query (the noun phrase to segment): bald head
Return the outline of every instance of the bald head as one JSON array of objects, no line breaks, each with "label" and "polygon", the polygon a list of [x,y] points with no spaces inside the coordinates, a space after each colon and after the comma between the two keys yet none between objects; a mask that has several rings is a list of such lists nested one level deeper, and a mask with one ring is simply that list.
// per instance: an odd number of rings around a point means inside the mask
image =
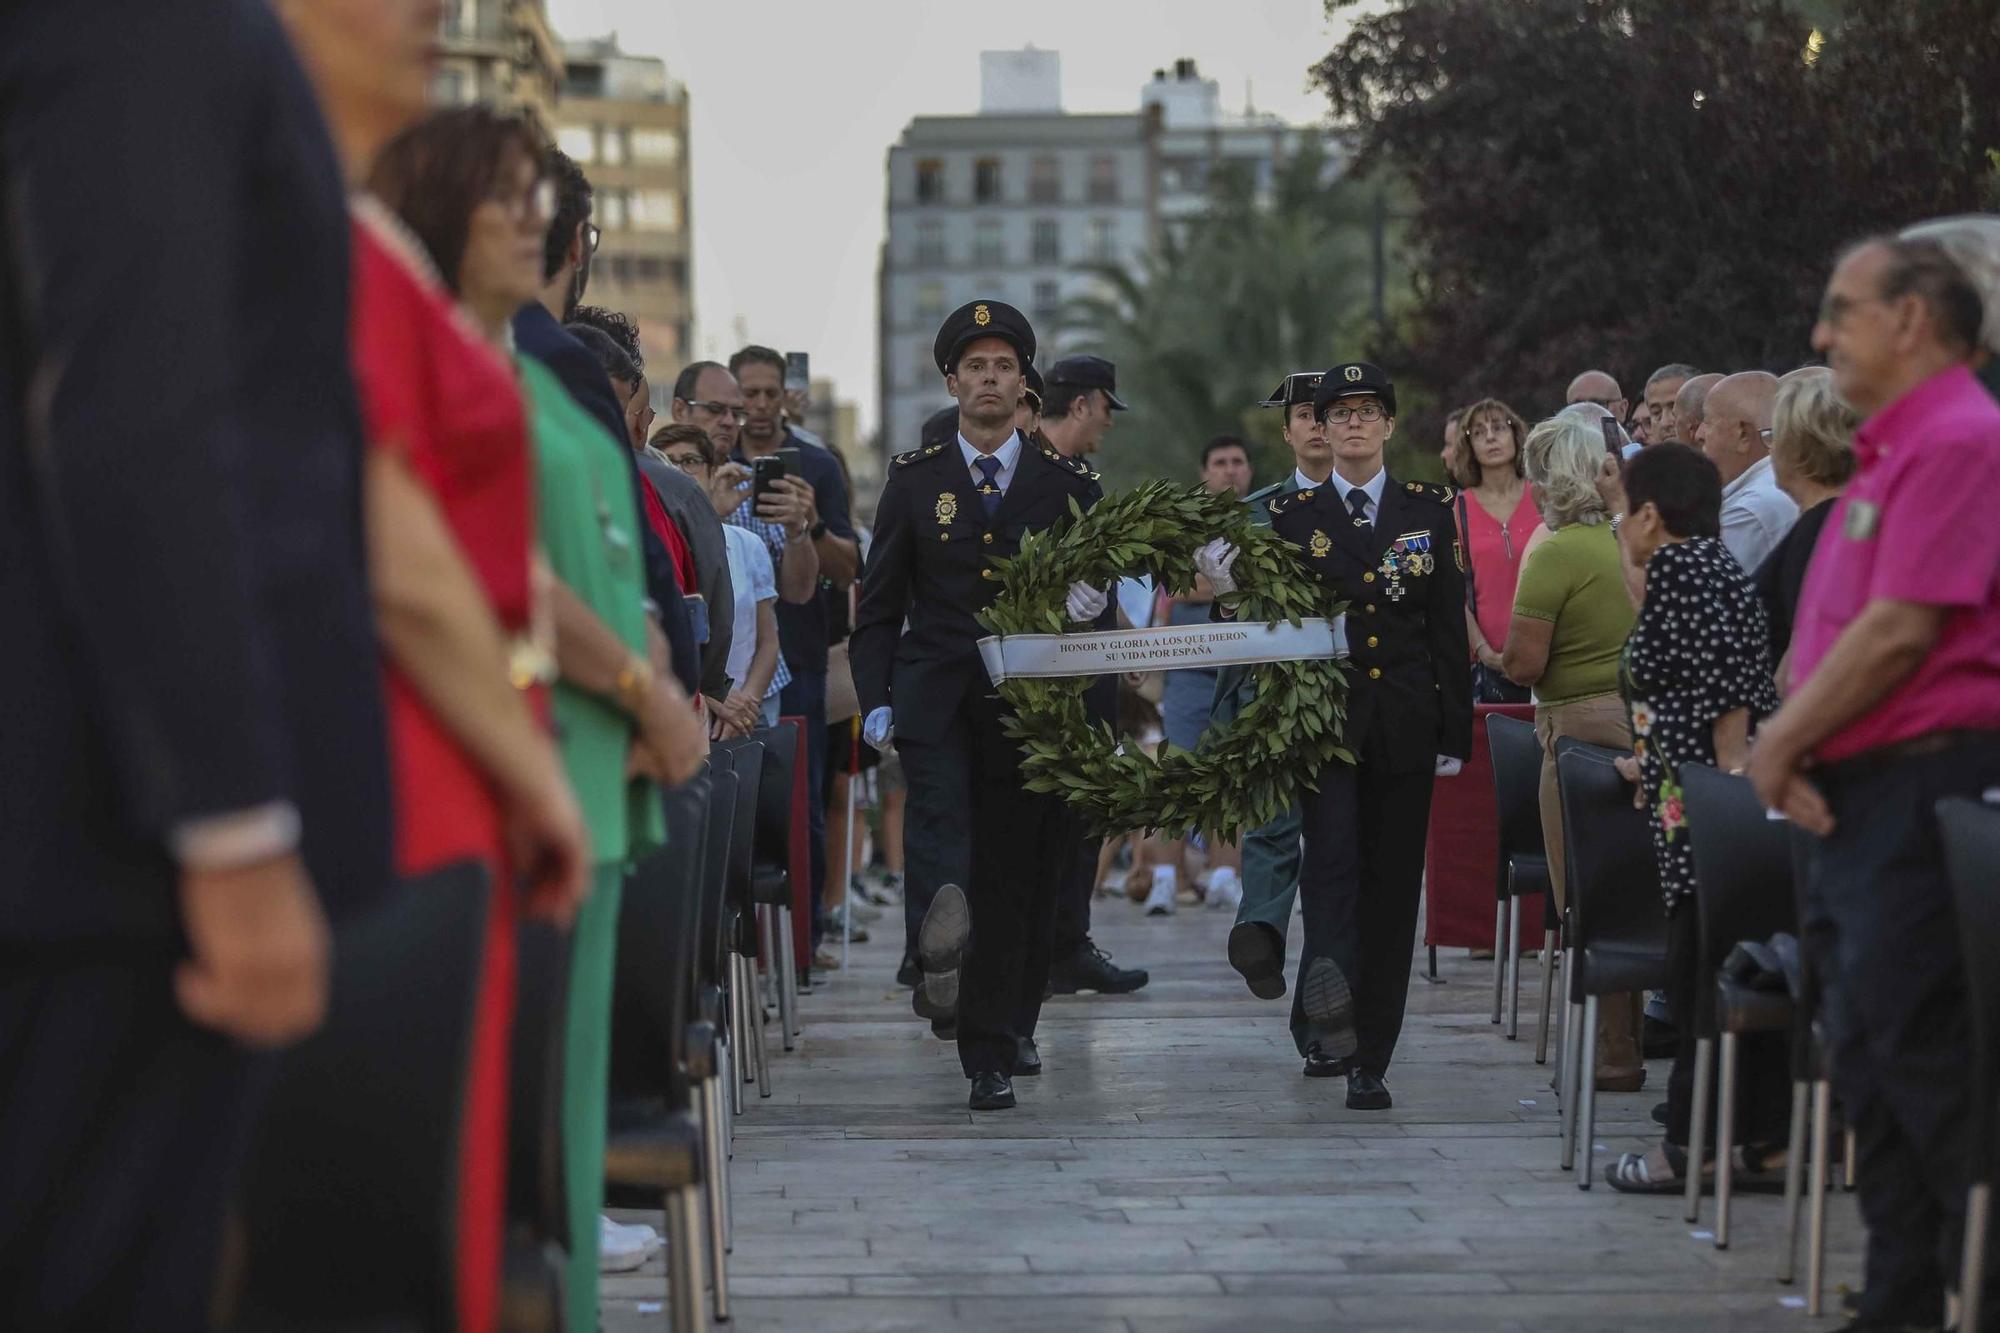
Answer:
[{"label": "bald head", "polygon": [[1576,404],[1582,402],[1594,402],[1610,411],[1622,423],[1628,417],[1629,405],[1616,380],[1604,371],[1588,370],[1574,377],[1566,391],[1566,404]]},{"label": "bald head", "polygon": [[1710,392],[1725,376],[1718,373],[1707,373],[1695,376],[1686,382],[1676,395],[1667,438],[1679,442],[1694,444],[1704,418],[1706,400]]},{"label": "bald head", "polygon": [[1709,392],[1696,444],[1716,465],[1726,486],[1767,455],[1778,379],[1763,370],[1735,373],[1722,379]]}]

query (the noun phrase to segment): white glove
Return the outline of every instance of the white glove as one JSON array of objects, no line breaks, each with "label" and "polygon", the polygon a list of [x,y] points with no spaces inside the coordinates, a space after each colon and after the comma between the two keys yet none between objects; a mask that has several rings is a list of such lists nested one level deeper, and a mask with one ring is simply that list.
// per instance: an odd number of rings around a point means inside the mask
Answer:
[{"label": "white glove", "polygon": [[1082,582],[1070,585],[1066,600],[1066,607],[1069,619],[1073,622],[1082,623],[1093,621],[1105,611],[1109,604],[1108,593]]},{"label": "white glove", "polygon": [[1463,760],[1443,755],[1437,755],[1435,764],[1434,775],[1438,777],[1455,777],[1461,773],[1463,766]]},{"label": "white glove", "polygon": [[1209,582],[1218,596],[1233,592],[1237,589],[1231,570],[1238,553],[1237,549],[1225,539],[1215,539],[1197,551],[1194,560],[1197,572]]},{"label": "white glove", "polygon": [[863,723],[862,738],[872,747],[879,751],[887,748],[893,735],[892,709],[886,706],[876,708],[869,713]]}]

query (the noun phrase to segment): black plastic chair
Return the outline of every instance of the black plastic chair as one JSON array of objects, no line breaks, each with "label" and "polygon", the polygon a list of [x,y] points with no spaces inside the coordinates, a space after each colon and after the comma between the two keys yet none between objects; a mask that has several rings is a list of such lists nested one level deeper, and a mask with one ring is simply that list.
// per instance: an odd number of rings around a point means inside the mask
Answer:
[{"label": "black plastic chair", "polygon": [[1568,1011],[1562,1061],[1563,1169],[1573,1167],[1579,1140],[1583,1147],[1578,1187],[1591,1188],[1594,1140],[1596,1027],[1599,997],[1659,987],[1666,982],[1667,925],[1647,815],[1633,806],[1632,787],[1613,767],[1619,753],[1565,736],[1556,742],[1559,793],[1564,817],[1569,948],[1566,955]]},{"label": "black plastic chair", "polygon": [[[797,1017],[798,982],[795,955],[792,903],[795,895],[789,868],[795,767],[801,760],[802,729],[795,723],[784,723],[754,734],[764,744],[763,779],[760,784],[752,882],[754,900],[771,923],[764,934],[766,965],[774,964],[783,1050],[792,1051],[799,1028]],[[767,1063],[760,1052],[759,1073],[760,1093],[766,1095]]]},{"label": "black plastic chair", "polygon": [[712,789],[709,776],[703,775],[664,795],[668,844],[641,862],[626,882],[619,922],[612,1053],[613,1084],[604,1168],[607,1206],[664,1209],[667,1231],[668,1305],[673,1333],[697,1333],[707,1327],[704,1145],[688,1070],[692,984]]},{"label": "black plastic chair", "polygon": [[[753,736],[720,743],[716,750],[737,777],[736,806],[726,860],[725,898],[718,930],[718,976],[723,979],[723,1012],[732,1058],[740,1051],[751,1063],[742,1067],[761,1070],[760,1087],[767,1097],[770,1088],[754,962],[759,946],[753,882],[759,805],[764,782],[765,744]],[[740,1114],[742,1077],[732,1074],[728,1081],[731,1106]]]},{"label": "black plastic chair", "polygon": [[[1494,998],[1493,1023],[1501,1022],[1503,987],[1507,998],[1507,1039],[1518,1037],[1520,928],[1520,898],[1539,892],[1552,902],[1552,887],[1540,815],[1539,788],[1544,749],[1531,722],[1493,713],[1484,720],[1495,781],[1499,836],[1499,855],[1496,891]],[[1546,1063],[1558,931],[1550,925],[1552,909],[1545,908],[1540,1015],[1535,1062]]]},{"label": "black plastic chair", "polygon": [[491,884],[484,866],[464,862],[404,884],[381,908],[344,926],[336,938],[329,1012],[323,1028],[280,1058],[245,1160],[238,1195],[244,1258],[231,1327],[240,1331],[455,1328],[461,1146],[471,1049]]},{"label": "black plastic chair", "polygon": [[1995,1051],[2000,1039],[2000,808],[1959,797],[1940,801],[1936,808],[1957,909],[1973,1036],[1973,1063],[1970,1075],[1972,1106],[1971,1160],[1960,1283],[1961,1305],[1959,1328],[1980,1329],[1992,1200],[1996,1130],[2000,1130],[2000,1089],[1996,1088]]},{"label": "black plastic chair", "polygon": [[[510,1062],[508,1239],[500,1326],[508,1332],[561,1329],[563,1261],[571,1244],[564,1156],[563,1113],[571,939],[568,933],[544,921],[527,921],[518,929],[516,1003]],[[545,1273],[552,1281],[537,1281]]]},{"label": "black plastic chair", "polygon": [[[1696,1012],[1690,1016],[1697,1038],[1685,1214],[1689,1223],[1698,1220],[1711,1074],[1720,1038],[1720,1088],[1716,1119],[1716,1193],[1715,1248],[1728,1248],[1738,1041],[1744,1034],[1788,1032],[1795,1022],[1791,994],[1754,989],[1722,974],[1720,965],[1739,941],[1766,942],[1773,934],[1799,932],[1787,825],[1768,819],[1747,780],[1695,762],[1679,768],[1696,873],[1695,908],[1697,915]],[[1793,1086],[1793,1123],[1804,1105],[1804,1089]]]}]

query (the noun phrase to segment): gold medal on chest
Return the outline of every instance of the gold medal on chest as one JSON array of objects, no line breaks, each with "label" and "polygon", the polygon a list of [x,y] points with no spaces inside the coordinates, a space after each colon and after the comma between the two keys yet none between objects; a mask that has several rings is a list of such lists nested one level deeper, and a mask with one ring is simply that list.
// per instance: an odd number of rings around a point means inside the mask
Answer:
[{"label": "gold medal on chest", "polygon": [[948,526],[955,521],[958,509],[958,502],[955,493],[946,492],[940,495],[936,503],[935,516],[940,526]]},{"label": "gold medal on chest", "polygon": [[1309,543],[1309,554],[1316,559],[1323,559],[1330,554],[1332,544],[1327,534],[1323,530],[1316,529],[1311,532]]}]

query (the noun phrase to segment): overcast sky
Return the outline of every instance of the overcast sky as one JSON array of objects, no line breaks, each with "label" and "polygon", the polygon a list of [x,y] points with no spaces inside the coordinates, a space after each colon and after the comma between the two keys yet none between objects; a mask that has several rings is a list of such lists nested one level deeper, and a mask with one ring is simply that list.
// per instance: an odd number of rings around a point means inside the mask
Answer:
[{"label": "overcast sky", "polygon": [[555,27],[566,39],[617,34],[625,51],[660,56],[691,97],[697,351],[723,357],[745,338],[811,354],[814,374],[834,379],[838,396],[860,404],[864,432],[875,428],[875,281],[883,231],[886,152],[917,114],[972,114],[979,106],[979,51],[1032,45],[1061,52],[1064,109],[1085,112],[1133,111],[1153,70],[1193,56],[1204,75],[1220,81],[1224,107],[1241,110],[1248,92],[1258,107],[1299,123],[1323,119],[1324,101],[1307,90],[1305,72],[1336,40],[1320,0],[1027,0],[971,9],[921,0],[866,0],[856,5],[800,0],[548,0]]}]

